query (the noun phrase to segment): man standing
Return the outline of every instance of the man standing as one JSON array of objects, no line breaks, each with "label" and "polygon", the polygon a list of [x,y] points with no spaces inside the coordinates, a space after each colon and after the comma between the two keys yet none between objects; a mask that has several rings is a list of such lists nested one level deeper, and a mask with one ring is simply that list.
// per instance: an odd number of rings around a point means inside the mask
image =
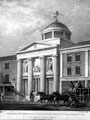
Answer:
[{"label": "man standing", "polygon": [[33,102],[34,100],[34,96],[33,91],[31,91],[30,96],[30,101]]}]

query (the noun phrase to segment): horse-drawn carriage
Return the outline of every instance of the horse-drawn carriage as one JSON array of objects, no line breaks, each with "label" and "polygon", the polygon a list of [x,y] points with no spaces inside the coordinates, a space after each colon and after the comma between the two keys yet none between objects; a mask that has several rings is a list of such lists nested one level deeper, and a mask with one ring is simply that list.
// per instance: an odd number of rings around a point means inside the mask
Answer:
[{"label": "horse-drawn carriage", "polygon": [[39,92],[35,95],[38,96],[39,99],[37,99],[37,102],[46,103],[46,102],[49,103],[53,104],[56,105],[54,104],[60,105],[60,103],[62,100],[65,106],[66,104],[64,103],[67,103],[68,106],[73,106],[74,107],[81,106],[86,103],[90,95],[89,92],[90,94],[90,90],[86,88],[84,88],[79,82],[77,85],[77,82],[72,88],[71,86],[70,91],[68,91],[61,95],[57,92],[53,92],[51,95],[47,95],[43,92]]},{"label": "horse-drawn carriage", "polygon": [[53,92],[51,95],[47,95],[43,92],[39,92],[38,91],[37,96],[39,96],[39,100],[38,98],[37,102],[46,103],[47,102],[48,103],[55,104],[53,105],[58,104],[59,105],[61,100],[62,101],[63,101],[65,105],[65,103],[66,101],[68,105],[70,95],[69,94],[65,94],[61,95],[57,92]]}]

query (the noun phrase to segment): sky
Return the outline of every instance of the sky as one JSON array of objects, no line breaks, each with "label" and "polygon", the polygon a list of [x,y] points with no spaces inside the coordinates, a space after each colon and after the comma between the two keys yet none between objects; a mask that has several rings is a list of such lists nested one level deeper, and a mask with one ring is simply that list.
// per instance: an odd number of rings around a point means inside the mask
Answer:
[{"label": "sky", "polygon": [[49,24],[54,21],[54,15],[55,11],[57,11],[62,15],[59,15],[58,20],[64,24],[70,29],[72,33],[72,37],[71,38],[72,42],[78,42],[90,40],[90,0],[0,0],[0,56],[12,55],[13,54],[19,49],[29,44],[33,41],[40,41],[41,39],[41,32],[43,28]]}]

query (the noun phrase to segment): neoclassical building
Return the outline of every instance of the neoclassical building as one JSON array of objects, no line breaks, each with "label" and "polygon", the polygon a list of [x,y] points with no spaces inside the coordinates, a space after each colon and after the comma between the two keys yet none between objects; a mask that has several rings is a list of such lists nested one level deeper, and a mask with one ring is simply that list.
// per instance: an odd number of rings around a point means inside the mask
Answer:
[{"label": "neoclassical building", "polygon": [[46,94],[50,94],[57,91],[61,93],[62,93],[62,85],[61,81],[62,73],[62,54],[60,53],[60,49],[63,48],[73,45],[70,38],[71,38],[71,32],[67,27],[67,26],[57,21],[53,22],[44,29],[41,34],[42,36],[42,40],[39,42],[34,42],[22,49],[17,52],[17,91],[20,91],[26,95],[29,95],[32,90],[35,92],[42,91],[40,92],[45,92]]},{"label": "neoclassical building", "polygon": [[26,96],[29,95],[32,90],[35,92],[45,92],[46,94],[50,94],[53,92],[58,92],[61,94],[66,91],[67,91],[70,86],[70,82],[73,81],[81,81],[82,85],[85,87],[89,87],[90,73],[90,41],[76,43],[76,44],[71,41],[71,34],[72,34],[68,27],[57,20],[54,22],[53,22],[46,27],[42,32],[41,34],[42,36],[42,40],[38,42],[34,42],[24,48],[20,50],[16,53],[17,59],[17,90]]}]

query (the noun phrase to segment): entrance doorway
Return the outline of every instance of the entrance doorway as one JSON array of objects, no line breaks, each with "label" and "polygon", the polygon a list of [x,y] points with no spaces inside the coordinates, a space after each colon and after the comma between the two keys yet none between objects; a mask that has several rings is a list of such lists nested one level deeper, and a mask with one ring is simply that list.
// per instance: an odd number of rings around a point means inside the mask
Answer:
[{"label": "entrance doorway", "polygon": [[28,95],[28,80],[27,79],[23,79],[22,87],[20,88],[22,88],[22,92],[24,95]]},{"label": "entrance doorway", "polygon": [[53,78],[47,78],[47,89],[46,87],[47,91],[47,94],[52,94],[53,92]]},{"label": "entrance doorway", "polygon": [[33,81],[33,91],[35,92],[39,92],[40,90],[40,78],[34,78]]}]

